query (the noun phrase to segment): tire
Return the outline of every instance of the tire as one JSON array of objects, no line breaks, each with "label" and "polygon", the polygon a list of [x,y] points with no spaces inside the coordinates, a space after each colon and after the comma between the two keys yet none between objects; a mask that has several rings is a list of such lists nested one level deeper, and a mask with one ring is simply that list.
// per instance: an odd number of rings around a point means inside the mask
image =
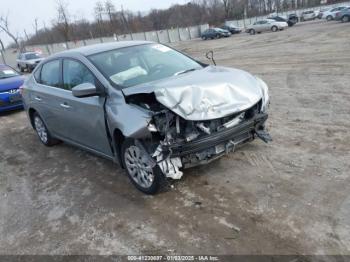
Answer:
[{"label": "tire", "polygon": [[28,73],[31,73],[32,70],[31,69],[27,64],[26,69]]},{"label": "tire", "polygon": [[272,32],[277,32],[278,31],[278,27],[276,26],[272,26],[271,29]]},{"label": "tire", "polygon": [[218,34],[214,37],[217,39],[218,39],[222,37]]},{"label": "tire", "polygon": [[203,36],[202,39],[203,40],[207,40],[207,38]]},{"label": "tire", "polygon": [[349,22],[350,20],[350,16],[346,15],[344,15],[341,19],[342,22]]},{"label": "tire", "polygon": [[326,20],[329,21],[333,20],[333,17],[330,15],[326,17]]},{"label": "tire", "polygon": [[121,149],[122,159],[122,163],[125,168],[127,173],[130,180],[137,189],[146,194],[154,194],[158,192],[165,184],[166,180],[160,169],[157,164],[154,168],[147,166],[147,157],[142,153],[142,149],[135,145],[134,139],[128,139],[124,141]]},{"label": "tire", "polygon": [[254,29],[250,29],[249,31],[250,35],[255,35],[255,33],[256,33]]},{"label": "tire", "polygon": [[53,138],[47,128],[44,122],[37,112],[36,111],[33,115],[33,125],[36,132],[38,136],[40,141],[46,146],[52,146],[60,142],[59,140]]},{"label": "tire", "polygon": [[22,72],[24,72],[24,67],[23,69],[20,65],[19,69],[20,67],[20,72],[24,73]]}]

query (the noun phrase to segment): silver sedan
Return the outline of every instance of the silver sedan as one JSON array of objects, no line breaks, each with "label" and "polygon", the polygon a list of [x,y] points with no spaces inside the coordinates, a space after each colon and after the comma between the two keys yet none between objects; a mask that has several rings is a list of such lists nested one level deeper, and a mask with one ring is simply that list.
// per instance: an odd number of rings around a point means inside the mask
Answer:
[{"label": "silver sedan", "polygon": [[269,31],[276,32],[280,30],[282,30],[288,27],[288,24],[285,22],[280,22],[270,19],[266,19],[258,21],[247,27],[246,32],[252,34],[250,35],[254,35],[256,33],[260,33],[264,31]]}]

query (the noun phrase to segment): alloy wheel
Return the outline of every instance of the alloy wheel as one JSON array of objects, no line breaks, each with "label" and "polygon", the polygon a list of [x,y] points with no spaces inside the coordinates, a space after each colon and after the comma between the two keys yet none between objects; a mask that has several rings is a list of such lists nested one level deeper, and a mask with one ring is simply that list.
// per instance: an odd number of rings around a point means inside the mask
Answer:
[{"label": "alloy wheel", "polygon": [[34,120],[34,123],[35,129],[41,141],[45,144],[48,142],[48,135],[47,130],[42,120],[37,116],[36,116]]},{"label": "alloy wheel", "polygon": [[129,174],[134,181],[140,186],[144,188],[148,188],[153,185],[152,184],[154,180],[154,176],[153,169],[148,162],[149,162],[147,158],[140,148],[134,145],[132,145],[126,149],[124,154],[125,164]]}]

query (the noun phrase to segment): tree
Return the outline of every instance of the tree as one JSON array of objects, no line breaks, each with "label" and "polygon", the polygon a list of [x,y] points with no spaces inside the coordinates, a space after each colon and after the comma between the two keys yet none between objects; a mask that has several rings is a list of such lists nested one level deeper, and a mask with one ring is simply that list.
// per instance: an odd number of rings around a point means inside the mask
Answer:
[{"label": "tree", "polygon": [[16,48],[20,48],[19,41],[19,37],[16,33],[16,35],[10,30],[9,25],[8,19],[8,15],[6,16],[0,16],[0,31],[6,32],[5,33],[13,40],[16,47]]},{"label": "tree", "polygon": [[66,3],[62,0],[58,0],[57,3],[57,22],[55,26],[56,26],[59,31],[60,31],[64,38],[64,41],[67,42],[70,40],[70,16],[68,10],[68,4]]}]

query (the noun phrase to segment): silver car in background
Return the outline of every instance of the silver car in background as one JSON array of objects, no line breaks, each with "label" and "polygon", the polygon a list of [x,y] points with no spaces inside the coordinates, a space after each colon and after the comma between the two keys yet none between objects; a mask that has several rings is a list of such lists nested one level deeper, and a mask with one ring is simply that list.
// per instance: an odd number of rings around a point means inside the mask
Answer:
[{"label": "silver car in background", "polygon": [[246,32],[252,35],[266,31],[269,31],[276,32],[280,30],[282,30],[288,27],[288,24],[285,22],[280,22],[270,19],[263,19],[265,20],[260,20],[255,22],[251,25],[246,28]]},{"label": "silver car in background", "polygon": [[38,66],[23,87],[22,92],[24,103],[30,122],[44,145],[51,146],[61,141],[69,143],[118,163],[125,169],[132,183],[142,192],[150,194],[155,193],[163,185],[166,178],[181,179],[184,168],[207,163],[227,153],[235,151],[237,147],[258,137],[266,142],[272,140],[265,130],[269,100],[268,87],[261,79],[241,70],[204,64],[166,46],[146,41],[123,41],[83,47],[78,49],[66,51],[49,57]]},{"label": "silver car in background", "polygon": [[19,54],[17,60],[16,59],[18,69],[22,72],[23,72],[26,70],[28,72],[32,72],[32,71],[41,61],[45,59],[42,55],[36,52],[25,52],[27,53],[23,53]]}]

